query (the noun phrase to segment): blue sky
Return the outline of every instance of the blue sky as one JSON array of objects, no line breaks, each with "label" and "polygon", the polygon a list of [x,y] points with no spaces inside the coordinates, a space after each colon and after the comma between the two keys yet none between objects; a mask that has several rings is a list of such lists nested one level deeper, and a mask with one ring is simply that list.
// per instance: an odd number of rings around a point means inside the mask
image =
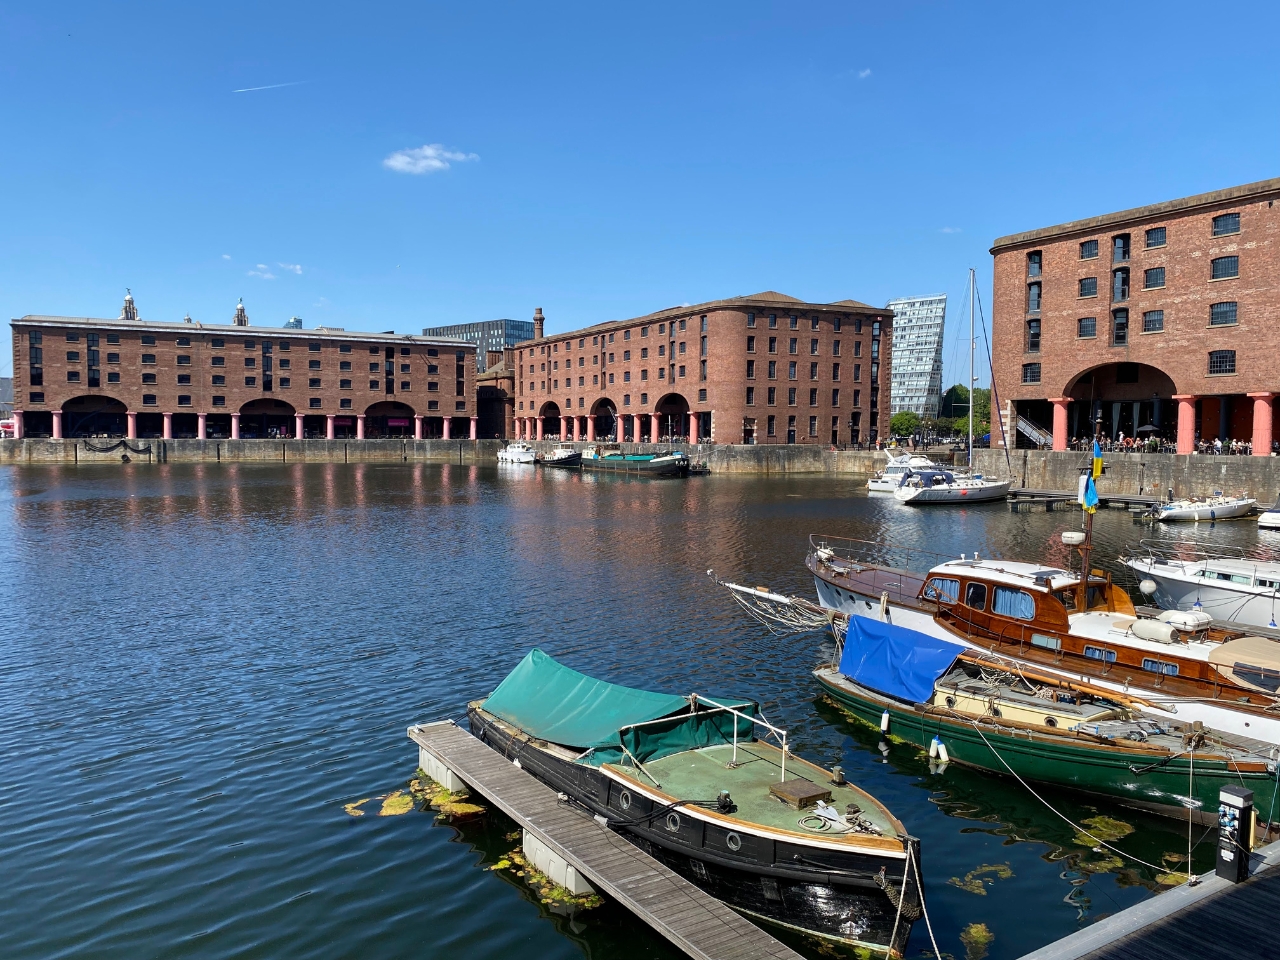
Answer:
[{"label": "blue sky", "polygon": [[814,301],[951,293],[947,382],[960,377],[961,303],[968,266],[977,266],[985,303],[990,304],[990,241],[1002,234],[1279,175],[1279,8],[1274,4],[735,4],[408,4],[5,4],[0,7],[0,116],[7,146],[0,154],[0,299],[7,314],[117,315],[125,288],[131,287],[144,319],[228,321],[240,296],[254,324],[279,325],[296,313],[306,324],[413,333],[426,325],[546,312],[550,332],[709,299],[774,289]]}]

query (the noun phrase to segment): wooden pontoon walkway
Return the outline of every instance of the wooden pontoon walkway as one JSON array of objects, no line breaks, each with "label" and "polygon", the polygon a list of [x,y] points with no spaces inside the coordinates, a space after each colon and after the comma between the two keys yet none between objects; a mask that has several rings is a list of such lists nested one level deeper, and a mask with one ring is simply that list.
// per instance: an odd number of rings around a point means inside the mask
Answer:
[{"label": "wooden pontoon walkway", "polygon": [[524,828],[532,832],[555,853],[571,865],[599,891],[621,903],[691,957],[709,960],[801,960],[800,956],[742,916],[687,881],[576,806],[560,802],[556,792],[450,721],[409,727],[410,738]]},{"label": "wooden pontoon walkway", "polygon": [[1255,851],[1252,876],[1238,885],[1208,874],[1194,887],[1183,885],[1129,908],[1023,957],[1022,960],[1165,960],[1191,958],[1198,960],[1271,960],[1280,954],[1273,919],[1280,914],[1280,842]]}]

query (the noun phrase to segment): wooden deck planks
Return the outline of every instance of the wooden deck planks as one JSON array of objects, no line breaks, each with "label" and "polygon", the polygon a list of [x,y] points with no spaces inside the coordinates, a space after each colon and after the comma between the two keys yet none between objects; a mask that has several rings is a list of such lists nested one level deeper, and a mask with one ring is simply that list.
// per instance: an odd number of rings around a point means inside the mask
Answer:
[{"label": "wooden deck planks", "polygon": [[691,957],[713,960],[800,960],[799,955],[739,914],[707,894],[581,810],[559,801],[556,792],[520,769],[458,726],[448,722],[410,727],[409,738],[435,756],[474,789],[518,823],[534,831],[555,853],[572,865],[599,890],[625,906]]},{"label": "wooden deck planks", "polygon": [[1022,960],[1164,960],[1193,957],[1197,960],[1269,960],[1279,954],[1270,922],[1280,911],[1280,842],[1254,852],[1254,873],[1246,882],[1236,885],[1207,874],[1196,887],[1181,886],[1129,908],[1023,957]]}]

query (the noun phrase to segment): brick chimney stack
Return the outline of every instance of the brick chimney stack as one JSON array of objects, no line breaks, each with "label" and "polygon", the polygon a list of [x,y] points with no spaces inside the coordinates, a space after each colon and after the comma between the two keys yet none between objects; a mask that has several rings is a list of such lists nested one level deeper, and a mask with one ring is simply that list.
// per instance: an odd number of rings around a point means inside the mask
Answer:
[{"label": "brick chimney stack", "polygon": [[539,340],[543,338],[544,334],[544,320],[542,308],[538,306],[535,310],[533,319],[534,329],[534,339]]}]

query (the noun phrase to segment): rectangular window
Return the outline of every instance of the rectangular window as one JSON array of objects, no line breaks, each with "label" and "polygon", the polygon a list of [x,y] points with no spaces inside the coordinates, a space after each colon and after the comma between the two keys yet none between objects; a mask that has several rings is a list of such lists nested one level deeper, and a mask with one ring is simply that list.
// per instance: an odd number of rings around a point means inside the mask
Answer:
[{"label": "rectangular window", "polygon": [[756,339],[754,336],[747,336],[747,352],[754,353],[756,349],[755,343]]},{"label": "rectangular window", "polygon": [[1147,249],[1163,247],[1166,245],[1166,227],[1146,229],[1145,236],[1145,245]]},{"label": "rectangular window", "polygon": [[1022,384],[1037,384],[1041,382],[1041,363],[1029,363],[1022,365]]},{"label": "rectangular window", "polygon": [[321,378],[309,378],[308,386],[312,389],[317,389],[321,387]]},{"label": "rectangular window", "polygon": [[705,381],[707,378],[708,373],[707,370],[707,361],[703,359],[700,363],[700,380]]},{"label": "rectangular window", "polygon": [[809,392],[809,406],[814,407],[818,405],[818,388],[811,388]]},{"label": "rectangular window", "polygon": [[1099,254],[1099,241],[1096,239],[1085,241],[1080,243],[1080,260],[1096,259]]},{"label": "rectangular window", "polygon": [[400,381],[400,391],[411,391],[411,381]]},{"label": "rectangular window", "polygon": [[756,325],[756,320],[755,313],[749,312],[747,315],[747,328],[754,328]]},{"label": "rectangular window", "polygon": [[1128,321],[1129,319],[1128,310],[1121,309],[1114,311],[1112,316],[1113,320],[1112,335],[1111,344],[1117,346],[1126,345],[1128,333]]},{"label": "rectangular window", "polygon": [[1161,310],[1147,311],[1143,313],[1143,332],[1147,333],[1162,332],[1164,328],[1164,317],[1162,309]]},{"label": "rectangular window", "polygon": [[225,407],[226,403],[226,399],[225,396],[219,395],[214,395],[211,399],[212,406],[217,407]]},{"label": "rectangular window", "polygon": [[746,375],[748,379],[755,379],[755,360],[748,360],[747,362]]},{"label": "rectangular window", "polygon": [[1090,645],[1085,645],[1084,650],[1084,654],[1086,658],[1097,660],[1106,663],[1115,663],[1117,656],[1116,651],[1101,647]]},{"label": "rectangular window", "polygon": [[854,357],[860,357],[862,354],[862,341],[855,341],[853,345],[854,348],[853,353]]},{"label": "rectangular window", "polygon": [[777,337],[769,337],[769,353],[773,354],[777,354]]},{"label": "rectangular window", "polygon": [[1041,321],[1036,319],[1026,321],[1025,352],[1040,352],[1041,328]]},{"label": "rectangular window", "polygon": [[67,382],[80,382],[81,375],[79,370],[71,370],[67,372]]},{"label": "rectangular window", "polygon": [[641,349],[640,356],[641,359],[648,359],[649,355],[649,351],[647,347]]},{"label": "rectangular window", "polygon": [[339,405],[340,409],[353,409],[353,402],[351,398],[341,398],[339,401]]},{"label": "rectangular window", "polygon": [[140,343],[145,346],[154,346],[156,341],[154,335],[142,335]]},{"label": "rectangular window", "polygon": [[1144,270],[1144,289],[1156,289],[1165,287],[1165,267],[1157,267]]},{"label": "rectangular window", "polygon": [[755,401],[755,387],[746,387],[746,405],[754,405]]},{"label": "rectangular window", "polygon": [[79,351],[67,351],[66,358],[68,362],[79,362],[80,356]]},{"label": "rectangular window", "polygon": [[1240,233],[1240,214],[1238,212],[1224,214],[1214,217],[1212,223],[1212,234],[1215,237]]},{"label": "rectangular window", "polygon": [[776,379],[777,371],[777,362],[772,360],[768,361],[768,379]]},{"label": "rectangular window", "polygon": [[640,405],[648,405],[648,397],[647,393],[642,392],[640,396]]},{"label": "rectangular window", "polygon": [[177,365],[190,365],[192,361],[190,355],[178,355],[176,358]]},{"label": "rectangular window", "polygon": [[318,409],[322,407],[322,402],[321,398],[317,397],[309,398],[309,408]]},{"label": "rectangular window", "polygon": [[110,334],[110,333],[106,335],[106,340],[108,344],[112,344],[116,345],[120,344],[120,334]]},{"label": "rectangular window", "polygon": [[797,380],[797,363],[794,361],[789,362],[788,377],[791,380]]},{"label": "rectangular window", "polygon": [[1042,251],[1034,251],[1027,254],[1027,276],[1033,278],[1041,276],[1042,270]]},{"label": "rectangular window", "polygon": [[818,434],[818,416],[809,416],[809,431],[808,435],[815,438]]},{"label": "rectangular window", "polygon": [[818,316],[812,316],[811,319],[811,331],[815,331],[819,330],[820,321]]},{"label": "rectangular window", "polygon": [[107,375],[107,383],[121,383],[119,371],[109,371]]},{"label": "rectangular window", "polygon": [[819,351],[819,340],[815,338],[816,339],[811,339],[811,349],[810,351],[811,355],[818,355]]},{"label": "rectangular window", "polygon": [[287,377],[279,377],[276,382],[281,389],[288,389],[291,385],[291,378]]},{"label": "rectangular window", "polygon": [[777,387],[768,387],[767,400],[768,405],[772,406],[776,405],[776,395]]},{"label": "rectangular window", "polygon": [[1239,276],[1239,256],[1228,256],[1212,259],[1211,264],[1211,279],[1216,280],[1222,279],[1235,278]]},{"label": "rectangular window", "polygon": [[1178,668],[1177,664],[1162,661],[1152,658],[1142,658],[1142,670],[1169,676],[1178,676]]},{"label": "rectangular window", "polygon": [[769,317],[769,329],[777,329],[777,315],[772,313]]},{"label": "rectangular window", "polygon": [[1027,311],[1030,313],[1038,313],[1041,309],[1041,285],[1039,282],[1028,284],[1027,291]]},{"label": "rectangular window", "polygon": [[1077,324],[1077,337],[1084,339],[1096,337],[1096,317],[1086,317],[1078,319]]},{"label": "rectangular window", "polygon": [[342,353],[348,353],[348,354],[352,352],[352,344],[344,343],[339,345],[339,352]]},{"label": "rectangular window", "polygon": [[38,392],[30,392],[28,396],[31,403],[37,404],[41,404],[45,403],[45,396],[44,392],[40,391]]},{"label": "rectangular window", "polygon": [[861,373],[862,365],[856,362],[853,367],[853,382],[861,382]]},{"label": "rectangular window", "polygon": [[[340,361],[340,371],[348,372],[351,371],[352,367],[351,361]],[[289,360],[281,360],[280,363],[281,368],[287,368],[289,364]]]},{"label": "rectangular window", "polygon": [[1237,302],[1219,302],[1211,305],[1210,316],[1210,326],[1234,325],[1237,323]]},{"label": "rectangular window", "polygon": [[840,363],[837,362],[832,364],[832,377],[833,381],[838,381],[840,378]]},{"label": "rectangular window", "polygon": [[769,415],[767,419],[767,436],[776,436],[776,415]]},{"label": "rectangular window", "polygon": [[1130,278],[1130,274],[1128,268],[1122,268],[1113,271],[1113,281],[1112,298],[1113,302],[1123,302],[1129,300]]},{"label": "rectangular window", "polygon": [[810,380],[818,380],[818,363],[814,362],[810,364]]},{"label": "rectangular window", "polygon": [[225,340],[221,338],[215,338],[211,340],[211,347],[220,349],[225,347]]},{"label": "rectangular window", "polygon": [[700,356],[704,357],[708,356],[708,338],[704,336],[700,338]]},{"label": "rectangular window", "polygon": [[789,316],[789,328],[793,330],[798,329],[798,316],[794,315]]},{"label": "rectangular window", "polygon": [[193,382],[190,374],[179,374],[177,377],[177,385],[189,385]]},{"label": "rectangular window", "polygon": [[225,356],[213,356],[211,361],[211,365],[215,367],[220,367],[225,366]]},{"label": "rectangular window", "polygon": [[212,384],[216,386],[220,386],[225,385],[226,379],[224,375],[214,375],[212,378]]},{"label": "rectangular window", "polygon": [[788,406],[797,406],[797,389],[793,387],[788,389]]},{"label": "rectangular window", "polygon": [[[66,333],[66,342],[79,342],[79,333]],[[152,338],[152,342],[154,343],[154,338]]]},{"label": "rectangular window", "polygon": [[797,338],[789,338],[789,353],[793,355],[798,354],[798,342]]},{"label": "rectangular window", "polygon": [[256,365],[256,357],[246,357],[244,361],[245,368],[254,368]]},{"label": "rectangular window", "polygon": [[192,399],[190,395],[178,395],[177,404],[180,407],[188,407],[192,405]]},{"label": "rectangular window", "polygon": [[1117,263],[1128,262],[1130,258],[1130,235],[1124,234],[1113,237],[1113,263]]},{"label": "rectangular window", "polygon": [[143,406],[157,406],[157,396],[153,394],[143,394],[142,400]]},{"label": "rectangular window", "polygon": [[1218,350],[1209,352],[1208,375],[1223,375],[1236,373],[1236,352],[1232,350]]},{"label": "rectangular window", "polygon": [[833,388],[831,396],[832,396],[831,403],[832,406],[835,407],[839,406],[840,390],[837,388]]},{"label": "rectangular window", "polygon": [[648,380],[648,370],[643,368],[640,372],[640,380],[644,381]]},{"label": "rectangular window", "polygon": [[142,354],[141,361],[143,364],[152,365],[156,364],[156,356],[153,354]]},{"label": "rectangular window", "polygon": [[248,376],[244,378],[244,383],[246,387],[255,387],[257,384],[256,377],[252,376]]},{"label": "rectangular window", "polygon": [[[319,370],[321,367],[321,361],[317,360],[310,360],[308,364],[309,369],[314,370]],[[246,364],[250,366],[249,361],[246,361]]]},{"label": "rectangular window", "polygon": [[[311,352],[321,352],[321,344],[318,342],[308,342],[308,350]],[[245,345],[251,348],[252,342],[250,342]],[[376,349],[375,347],[370,349]]]}]

